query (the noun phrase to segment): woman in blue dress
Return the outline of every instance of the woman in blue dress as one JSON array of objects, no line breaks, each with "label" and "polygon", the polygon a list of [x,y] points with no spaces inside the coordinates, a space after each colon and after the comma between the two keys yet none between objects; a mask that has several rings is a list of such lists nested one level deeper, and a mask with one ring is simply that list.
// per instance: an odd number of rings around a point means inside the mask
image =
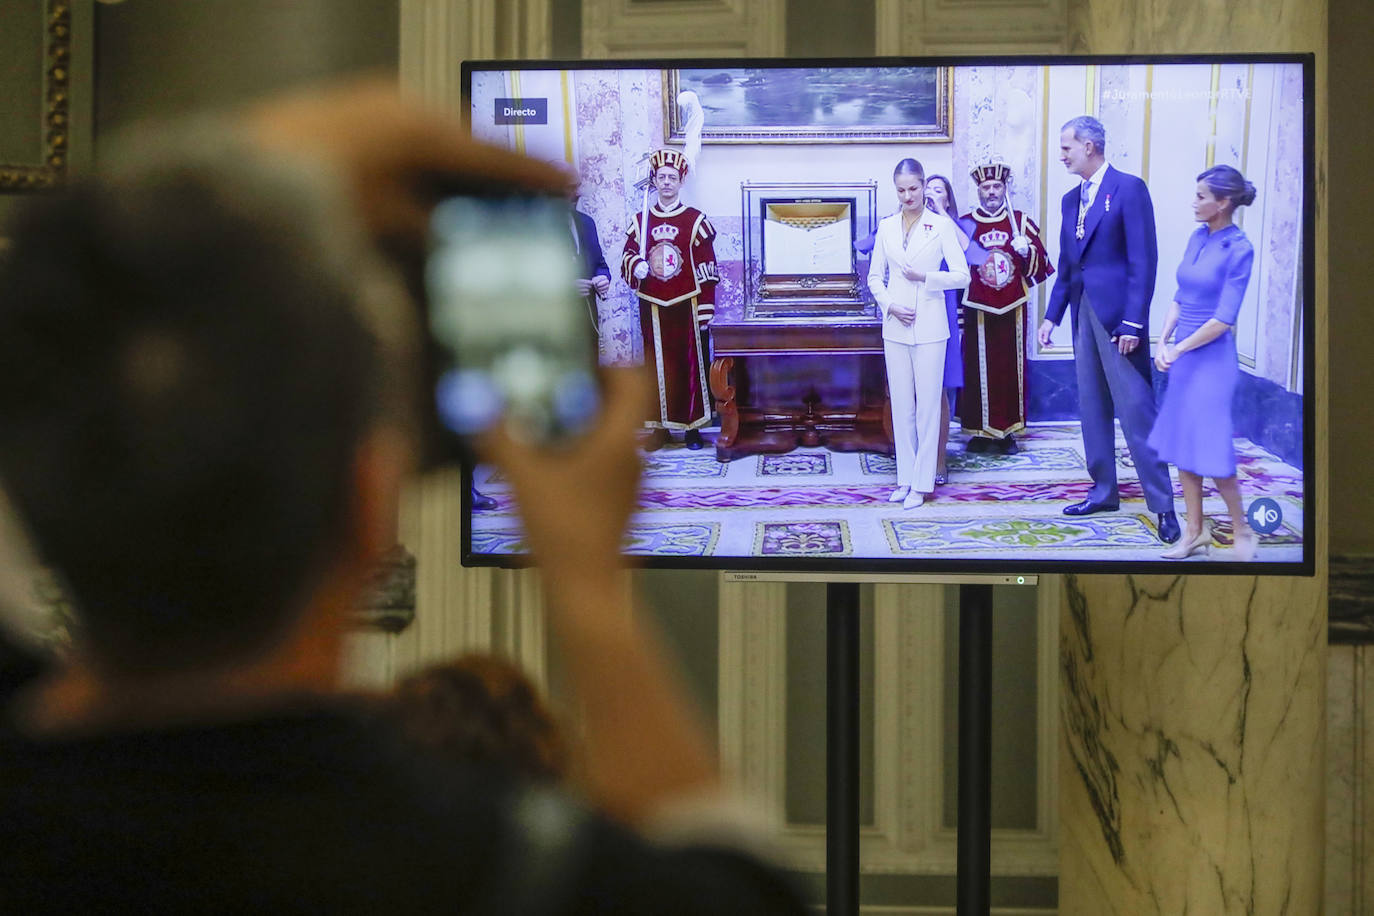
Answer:
[{"label": "woman in blue dress", "polygon": [[1237,478],[1232,423],[1232,403],[1239,376],[1236,344],[1233,329],[1250,277],[1254,256],[1253,246],[1233,220],[1236,208],[1253,203],[1256,188],[1235,168],[1221,164],[1199,174],[1193,210],[1202,226],[1190,237],[1177,273],[1178,291],[1168,311],[1155,360],[1157,369],[1168,374],[1168,387],[1148,442],[1161,459],[1178,468],[1186,507],[1187,527],[1183,537],[1162,557],[1179,560],[1209,550],[1212,540],[1211,525],[1202,511],[1202,478],[1211,477],[1230,514],[1238,558],[1252,560],[1258,541],[1243,511]]},{"label": "woman in blue dress", "polygon": [[[943,384],[943,395],[935,483],[939,485],[948,482],[947,455],[951,400],[963,386],[963,368],[961,334],[959,320],[963,290],[951,289],[944,292],[950,333],[947,343]],[[952,186],[945,176],[932,173],[926,181],[926,203],[932,210],[950,217],[955,223],[956,233],[962,248],[967,249],[970,239],[964,227],[960,224],[959,213]]]}]

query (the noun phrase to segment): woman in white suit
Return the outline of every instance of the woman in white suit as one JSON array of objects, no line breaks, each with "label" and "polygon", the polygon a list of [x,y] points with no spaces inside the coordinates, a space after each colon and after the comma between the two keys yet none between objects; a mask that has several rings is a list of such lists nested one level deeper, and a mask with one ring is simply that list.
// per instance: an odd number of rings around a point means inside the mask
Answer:
[{"label": "woman in white suit", "polygon": [[968,287],[971,279],[954,220],[925,206],[924,170],[919,162],[909,158],[901,160],[894,171],[894,185],[901,209],[879,223],[867,282],[882,312],[884,348],[896,450],[897,486],[889,498],[909,509],[919,507],[934,488],[946,343],[950,334],[943,291]]}]

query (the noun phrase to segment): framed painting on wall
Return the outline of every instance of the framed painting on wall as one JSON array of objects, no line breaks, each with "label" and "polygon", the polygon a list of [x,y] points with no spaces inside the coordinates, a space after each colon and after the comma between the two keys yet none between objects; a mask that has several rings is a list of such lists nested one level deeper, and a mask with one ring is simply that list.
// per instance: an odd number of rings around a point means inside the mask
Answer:
[{"label": "framed painting on wall", "polygon": [[683,142],[686,128],[675,100],[683,90],[697,93],[706,114],[702,143],[780,143],[945,142],[951,139],[952,68],[936,66],[889,67],[878,70],[853,67],[763,68],[720,67],[667,69],[664,76],[665,133],[667,142]]}]

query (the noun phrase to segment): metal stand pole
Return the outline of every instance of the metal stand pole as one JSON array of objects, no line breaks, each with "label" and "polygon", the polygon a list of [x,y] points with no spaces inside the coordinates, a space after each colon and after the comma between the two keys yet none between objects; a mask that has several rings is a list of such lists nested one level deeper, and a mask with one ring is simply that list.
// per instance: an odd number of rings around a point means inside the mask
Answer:
[{"label": "metal stand pole", "polygon": [[826,779],[827,801],[826,857],[827,916],[858,916],[859,905],[859,585],[855,583],[828,583],[827,588],[827,762]]},{"label": "metal stand pole", "polygon": [[957,916],[988,916],[990,909],[990,841],[991,749],[992,585],[960,585],[958,751]]}]

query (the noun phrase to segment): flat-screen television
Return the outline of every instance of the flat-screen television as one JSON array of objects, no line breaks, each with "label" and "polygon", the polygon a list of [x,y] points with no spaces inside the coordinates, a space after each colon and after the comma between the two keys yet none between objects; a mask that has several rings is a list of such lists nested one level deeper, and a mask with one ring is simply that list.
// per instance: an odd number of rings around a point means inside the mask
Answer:
[{"label": "flat-screen television", "polygon": [[[461,75],[473,136],[574,169],[581,178],[574,235],[587,278],[610,277],[586,296],[603,364],[648,365],[660,395],[645,424],[643,490],[624,547],[647,566],[828,573],[1184,572],[1311,575],[1314,567],[1313,498],[1314,59],[1310,54],[968,58],[464,62]],[[497,467],[467,467],[463,562],[472,565],[522,565],[527,549],[514,499]]]}]

